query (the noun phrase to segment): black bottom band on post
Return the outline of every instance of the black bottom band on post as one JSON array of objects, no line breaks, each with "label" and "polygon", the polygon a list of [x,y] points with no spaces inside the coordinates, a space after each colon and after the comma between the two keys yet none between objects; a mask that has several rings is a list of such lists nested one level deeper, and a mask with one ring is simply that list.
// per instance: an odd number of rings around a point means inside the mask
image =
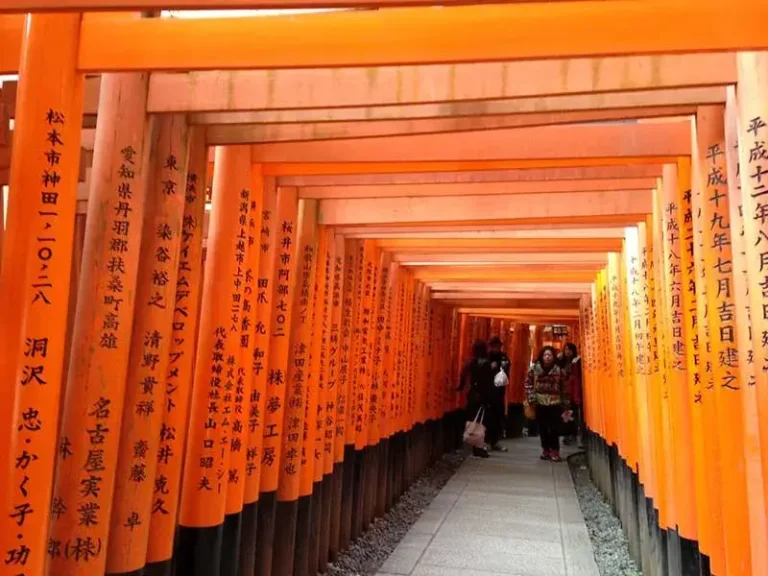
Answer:
[{"label": "black bottom band on post", "polygon": [[355,483],[355,472],[357,465],[358,454],[353,445],[345,445],[345,450],[343,476],[343,482],[341,496],[341,519],[340,526],[339,551],[347,549],[352,539],[352,525]]},{"label": "black bottom band on post", "polygon": [[320,535],[317,560],[317,570],[321,573],[325,573],[329,559],[331,534],[332,511],[332,503],[335,484],[335,471],[324,476],[321,487],[322,494],[322,498],[319,529]]},{"label": "black bottom band on post", "polygon": [[147,564],[143,571],[144,576],[172,576],[174,573],[174,563],[172,558],[165,561]]},{"label": "black bottom band on post", "polygon": [[258,500],[256,502],[245,504],[243,508],[239,555],[239,576],[254,576],[255,572],[256,556],[256,546],[258,519]]},{"label": "black bottom band on post", "polygon": [[308,555],[308,570],[307,574],[314,576],[318,573],[318,559],[320,548],[323,499],[323,480],[313,483],[313,490],[310,515],[310,533]]},{"label": "black bottom band on post", "polygon": [[385,478],[386,490],[385,511],[389,511],[393,506],[395,499],[395,489],[396,465],[398,464],[395,452],[397,435],[392,435],[387,441],[387,457],[388,461],[387,468],[387,472]]},{"label": "black bottom band on post", "polygon": [[272,571],[274,543],[275,537],[276,503],[276,492],[261,492],[259,500],[257,526],[255,576],[271,576]]},{"label": "black bottom band on post", "polygon": [[276,508],[276,518],[274,536],[272,567],[272,576],[293,576],[299,507],[297,500],[292,501],[277,501]]},{"label": "black bottom band on post", "polygon": [[518,438],[522,437],[525,420],[523,404],[516,403],[508,404],[507,423],[507,438]]},{"label": "black bottom band on post", "polygon": [[[313,493],[305,496],[300,496],[296,505],[296,517],[294,535],[293,555],[292,576],[305,576],[310,573],[309,568],[310,543],[311,533],[311,508],[314,497]],[[282,532],[282,518],[278,511],[278,527],[276,531],[276,538],[287,538]],[[279,510],[282,503],[278,503],[278,510]],[[272,573],[276,576],[278,573]]]},{"label": "black bottom band on post", "polygon": [[630,468],[615,446],[609,446],[602,437],[587,429],[584,439],[591,475],[598,488],[610,503],[620,520],[629,544],[630,554],[645,574],[657,574],[665,576],[710,576],[709,559],[699,551],[698,542],[682,537],[676,529],[660,527],[659,513],[653,500],[648,497],[636,471]]},{"label": "black bottom band on post", "polygon": [[701,572],[701,557],[699,553],[698,546],[695,541],[679,536],[680,552],[680,558],[681,572],[682,576],[700,576]]},{"label": "black bottom band on post", "polygon": [[676,530],[670,529],[665,530],[667,557],[668,574],[682,574],[682,564],[680,544],[680,537]]},{"label": "black bottom band on post", "polygon": [[238,513],[225,516],[222,544],[222,553],[221,576],[238,576],[239,572],[240,544],[241,537],[242,519],[241,513]]},{"label": "black bottom band on post", "polygon": [[379,471],[376,478],[377,486],[377,492],[376,503],[374,513],[374,517],[381,517],[388,511],[387,502],[388,481],[389,471],[389,438],[380,440],[378,457],[379,467]]},{"label": "black bottom band on post", "polygon": [[365,483],[367,466],[366,448],[355,452],[354,464],[352,516],[352,524],[350,536],[352,541],[356,540],[361,535],[363,528],[363,520],[365,493],[366,487]]},{"label": "black bottom band on post", "polygon": [[186,576],[220,576],[223,534],[223,524],[217,526],[200,528],[180,526],[175,556],[176,560],[176,574],[182,574]]},{"label": "black bottom band on post", "polygon": [[144,576],[145,572],[145,567],[137,570],[128,572],[112,573],[105,573],[105,576]]},{"label": "black bottom band on post", "polygon": [[342,518],[342,496],[344,477],[345,461],[334,464],[334,471],[332,477],[332,489],[330,513],[329,549],[328,556],[329,561],[333,562],[338,558],[338,554],[340,550],[340,538]]},{"label": "black bottom band on post", "polygon": [[365,488],[364,495],[364,503],[362,527],[363,531],[368,528],[374,518],[378,491],[379,467],[379,444],[366,447],[367,460],[364,483]]}]

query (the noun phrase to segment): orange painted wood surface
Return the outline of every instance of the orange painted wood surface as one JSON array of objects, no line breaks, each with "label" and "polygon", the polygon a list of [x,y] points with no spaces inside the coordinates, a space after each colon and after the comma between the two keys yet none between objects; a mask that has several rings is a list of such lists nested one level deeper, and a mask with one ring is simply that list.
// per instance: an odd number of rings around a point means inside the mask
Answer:
[{"label": "orange painted wood surface", "polygon": [[[761,24],[768,15],[768,6],[759,0],[737,0],[726,7],[713,0],[681,0],[672,4],[659,0],[646,0],[641,4],[628,0],[615,0],[611,2],[533,3],[485,6],[465,6],[439,11],[429,8],[410,8],[381,11],[353,11],[310,15],[298,18],[258,18],[191,20],[146,19],[85,22],[78,66],[84,71],[165,69],[278,68],[485,61],[640,53],[647,54],[693,51],[718,51],[765,48],[767,43]],[[396,29],[402,41],[381,44],[378,39]],[[721,29],[734,33],[708,34],[709,23],[717,21]],[[658,22],[677,22],[686,20],[686,28],[669,25],[658,26]],[[569,40],[574,37],[581,39],[577,44]],[[252,43],[255,36],[263,41]]]}]

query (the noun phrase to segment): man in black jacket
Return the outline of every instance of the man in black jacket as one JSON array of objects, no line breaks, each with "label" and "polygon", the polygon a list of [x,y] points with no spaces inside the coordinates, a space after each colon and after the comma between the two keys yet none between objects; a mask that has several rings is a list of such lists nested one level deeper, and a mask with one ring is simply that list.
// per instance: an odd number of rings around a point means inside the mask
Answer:
[{"label": "man in black jacket", "polygon": [[[505,417],[505,411],[506,391],[510,374],[510,360],[502,349],[502,340],[496,335],[489,342],[489,359],[494,377],[495,386],[492,395],[492,399],[489,411],[491,413],[488,422],[488,436],[487,440],[492,450],[507,452],[506,448],[497,443],[502,439]],[[500,372],[507,377],[500,376]]]}]

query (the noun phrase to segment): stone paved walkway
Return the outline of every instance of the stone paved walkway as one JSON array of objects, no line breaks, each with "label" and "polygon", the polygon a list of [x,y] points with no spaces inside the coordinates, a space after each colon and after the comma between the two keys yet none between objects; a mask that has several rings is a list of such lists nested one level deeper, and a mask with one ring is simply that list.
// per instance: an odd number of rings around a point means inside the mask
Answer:
[{"label": "stone paved walkway", "polygon": [[599,576],[589,536],[566,461],[556,464],[540,461],[538,439],[507,440],[508,453],[494,453],[491,458],[484,460],[469,458],[438,495],[381,568],[380,576]]}]

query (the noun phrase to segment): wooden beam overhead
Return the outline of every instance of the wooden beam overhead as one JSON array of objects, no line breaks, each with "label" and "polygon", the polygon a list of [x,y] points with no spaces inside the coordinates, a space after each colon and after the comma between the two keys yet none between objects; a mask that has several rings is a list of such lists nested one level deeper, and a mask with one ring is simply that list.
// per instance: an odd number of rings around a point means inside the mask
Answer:
[{"label": "wooden beam overhead", "polygon": [[[768,17],[768,5],[762,0],[734,0],[726,5],[718,0],[613,0],[609,2],[597,1],[456,6],[446,10],[433,7],[323,13],[292,17],[199,19],[116,19],[104,22],[83,20],[78,68],[86,72],[141,70],[202,70],[364,66],[470,62],[693,52],[756,50],[768,48],[764,25]],[[712,34],[712,25],[717,25],[718,34]]]},{"label": "wooden beam overhead", "polygon": [[690,123],[685,121],[671,123],[649,124],[590,124],[508,129],[443,134],[336,140],[328,142],[309,142],[258,144],[252,146],[252,160],[257,163],[338,162],[478,161],[516,159],[564,159],[604,157],[613,158],[646,156],[652,154],[671,158],[690,154]]},{"label": "wooden beam overhead", "polygon": [[486,281],[490,280],[507,281],[535,281],[539,282],[554,281],[588,282],[595,278],[600,266],[588,265],[571,265],[551,264],[532,267],[528,265],[508,265],[491,268],[480,266],[463,266],[451,267],[447,266],[427,267],[421,267],[413,269],[414,277],[421,281]]},{"label": "wooden beam overhead", "polygon": [[[0,7],[0,13],[4,12],[81,11],[146,11],[169,10],[209,10],[280,9],[287,10],[333,8],[348,8],[432,5],[430,0],[4,0]],[[441,4],[446,6],[463,4],[465,0],[441,0]]]},{"label": "wooden beam overhead", "polygon": [[[427,240],[435,240],[443,238],[468,239],[476,239],[498,237],[509,237],[509,232],[518,232],[535,233],[541,237],[542,224],[527,223],[521,224],[502,222],[485,222],[476,220],[469,223],[465,222],[450,223],[426,222],[415,224],[394,223],[390,224],[364,224],[356,226],[336,226],[336,233],[351,238],[398,239],[407,238]],[[624,230],[628,227],[634,227],[646,217],[638,214],[625,217],[594,217],[590,221],[574,222],[569,220],[550,218],[547,222],[546,229],[553,232],[552,237],[561,237],[565,233],[571,232],[571,237],[589,238],[593,237],[610,238],[616,237],[618,228]],[[597,232],[606,228],[611,229],[608,233]]]},{"label": "wooden beam overhead", "polygon": [[515,307],[520,306],[522,302],[536,302],[537,306],[545,307],[551,303],[556,307],[567,307],[572,300],[578,301],[578,295],[573,293],[529,293],[521,292],[508,294],[492,292],[448,292],[432,291],[431,295],[433,299],[444,301],[447,305],[464,306],[471,304],[492,307],[496,305]]},{"label": "wooden beam overhead", "polygon": [[519,230],[493,230],[481,229],[479,219],[478,221],[477,230],[450,231],[431,231],[427,228],[418,231],[390,232],[380,232],[375,228],[370,231],[361,231],[352,233],[346,232],[345,236],[352,238],[391,239],[406,238],[430,240],[451,239],[522,239],[545,238],[557,238],[565,240],[580,238],[625,238],[626,227],[593,227],[551,228],[548,224],[545,229],[541,225]]},{"label": "wooden beam overhead", "polygon": [[606,92],[559,96],[534,96],[511,99],[462,101],[455,98],[449,101],[418,104],[385,104],[357,107],[334,107],[299,109],[234,112],[204,112],[190,113],[190,123],[197,125],[226,125],[326,123],[363,121],[367,122],[380,121],[457,118],[466,118],[482,116],[498,116],[522,114],[553,120],[549,123],[559,123],[557,114],[597,111],[606,111],[639,108],[647,109],[688,107],[709,104],[722,104],[725,100],[725,87],[721,86],[682,88],[620,92]]},{"label": "wooden beam overhead", "polygon": [[568,202],[564,202],[561,194],[522,194],[510,196],[466,196],[454,197],[449,203],[440,197],[321,200],[319,206],[319,220],[322,224],[340,226],[363,224],[381,224],[397,222],[449,222],[495,220],[531,220],[541,219],[544,225],[549,218],[568,217],[583,217],[633,215],[652,212],[652,196],[650,191],[633,191],[628,193],[606,192],[580,192],[569,195]]},{"label": "wooden beam overhead", "polygon": [[[634,91],[644,91],[636,100],[627,100],[626,106],[638,105],[653,90],[723,86],[736,82],[735,54],[727,52],[708,54],[668,54],[656,56],[615,56],[599,58],[572,58],[556,55],[554,60],[517,61],[444,65],[426,65],[307,69],[213,71],[151,74],[148,108],[151,112],[257,111],[299,109],[363,107],[448,102],[494,101],[545,96],[557,96]],[[648,105],[664,105],[662,101]]]},{"label": "wooden beam overhead", "polygon": [[611,238],[605,239],[573,239],[566,242],[559,238],[515,239],[426,239],[409,238],[405,239],[386,239],[377,241],[377,245],[383,249],[399,253],[408,252],[421,253],[425,252],[436,253],[533,253],[606,252],[620,252],[622,248],[622,239]]},{"label": "wooden beam overhead", "polygon": [[564,180],[611,179],[654,179],[662,175],[663,165],[628,165],[622,166],[600,166],[494,171],[438,172],[413,173],[373,174],[295,176],[281,176],[277,178],[277,186],[294,186],[302,188],[317,186],[359,186],[433,184],[516,182],[543,182]]},{"label": "wooden beam overhead", "polygon": [[368,138],[392,136],[432,134],[569,124],[629,120],[668,119],[672,120],[692,116],[697,108],[691,106],[681,107],[635,108],[564,113],[515,115],[380,121],[364,121],[329,123],[225,125],[207,126],[205,133],[208,146],[221,145],[311,141],[323,141],[348,138]]},{"label": "wooden beam overhead", "polygon": [[221,145],[344,139],[349,138],[366,138],[388,136],[429,134],[569,124],[615,120],[641,119],[689,116],[695,113],[696,107],[635,108],[564,113],[515,115],[380,121],[329,122],[313,123],[231,125],[208,126],[205,132],[208,146]]},{"label": "wooden beam overhead", "polygon": [[604,252],[569,253],[549,253],[545,254],[529,253],[492,253],[488,254],[468,253],[425,253],[393,253],[393,260],[405,266],[422,265],[485,265],[508,264],[527,264],[532,265],[552,263],[585,263],[606,265],[608,253]]},{"label": "wooden beam overhead", "polygon": [[450,299],[441,299],[448,305],[459,307],[488,308],[517,308],[546,310],[561,309],[578,309],[579,303],[579,299],[575,296],[564,298],[528,298],[515,295],[512,297],[489,299],[480,299],[471,297],[461,297]]},{"label": "wooden beam overhead", "polygon": [[[594,87],[605,80],[599,75],[590,86],[577,84],[566,95],[548,95],[554,88],[540,81],[540,77],[548,78],[546,70],[528,72],[524,82],[511,82],[520,96],[506,96],[510,89],[502,83],[496,91],[491,87],[500,83],[500,75],[509,74],[509,69],[525,64],[529,69],[533,63],[477,64],[467,65],[467,81],[456,86],[455,74],[445,74],[423,89],[404,89],[392,95],[387,87],[370,86],[370,78],[380,78],[382,71],[403,69],[378,68],[354,69],[369,82],[364,84],[356,76],[347,80],[339,78],[349,71],[342,69],[304,70],[279,70],[259,73],[270,75],[273,84],[287,84],[296,88],[277,91],[255,100],[216,98],[207,95],[195,85],[193,94],[177,94],[158,80],[150,81],[149,112],[156,113],[181,111],[190,113],[190,123],[198,125],[265,124],[287,124],[452,118],[530,114],[530,124],[561,123],[569,118],[554,113],[618,112],[625,109],[644,108],[657,114],[670,115],[682,113],[681,107],[725,103],[725,84],[735,82],[732,53],[721,54],[687,55],[699,59],[698,63],[690,62],[677,75],[672,68],[664,73],[665,84],[652,74],[649,81],[638,80],[636,84],[650,89],[637,89],[632,75],[641,74],[654,61],[663,69],[669,57],[563,60],[560,69],[570,69],[575,61],[578,69],[599,70],[605,60],[623,62],[622,68],[630,71],[612,85]],[[99,102],[100,75],[87,77],[84,86],[84,127],[93,125]],[[9,116],[15,117],[17,81],[6,81],[0,99],[7,107]],[[409,75],[420,85],[419,70],[428,78],[434,66],[408,67]],[[469,74],[474,67],[496,66],[497,75],[482,79],[483,69],[479,67],[475,79]],[[352,104],[346,107],[334,105],[334,90]],[[151,80],[179,74],[153,73]],[[551,60],[536,63],[547,68]],[[353,87],[362,94],[354,99]],[[443,87],[440,83],[454,82]]]},{"label": "wooden beam overhead", "polygon": [[633,179],[569,180],[535,182],[509,182],[434,184],[408,184],[310,187],[299,189],[300,198],[328,199],[361,198],[414,197],[438,196],[442,197],[483,195],[501,195],[535,193],[567,193],[589,191],[609,191],[652,190],[656,185],[656,180],[651,178]]},{"label": "wooden beam overhead", "polygon": [[0,56],[0,74],[13,74],[17,72],[19,67],[25,16],[22,14],[4,15],[0,14]]},{"label": "wooden beam overhead", "polygon": [[555,286],[549,283],[531,282],[500,282],[496,281],[480,282],[441,282],[427,282],[434,295],[447,292],[478,293],[514,294],[530,292],[545,294],[570,293],[579,295],[589,293],[591,289],[592,281],[580,283],[565,282]]},{"label": "wooden beam overhead", "polygon": [[429,272],[420,272],[415,276],[421,281],[448,281],[452,282],[471,281],[486,281],[519,282],[523,281],[550,282],[589,282],[595,279],[596,271],[592,270],[542,270],[527,268],[491,272],[487,270],[483,271],[484,276],[478,276],[475,271],[469,272],[460,270],[448,269],[444,267],[439,267]]},{"label": "wooden beam overhead", "polygon": [[647,156],[628,157],[562,158],[489,160],[429,161],[392,162],[386,161],[362,162],[339,161],[333,162],[279,162],[263,164],[261,173],[265,176],[294,176],[398,174],[418,173],[498,171],[536,169],[569,168],[639,165],[656,165],[668,163],[672,160],[667,156]]},{"label": "wooden beam overhead", "polygon": [[579,311],[577,306],[572,308],[558,309],[536,308],[517,308],[495,307],[482,307],[468,306],[457,309],[459,313],[467,313],[477,316],[496,316],[511,317],[519,315],[524,315],[528,317],[557,318],[569,318],[578,317]]}]

